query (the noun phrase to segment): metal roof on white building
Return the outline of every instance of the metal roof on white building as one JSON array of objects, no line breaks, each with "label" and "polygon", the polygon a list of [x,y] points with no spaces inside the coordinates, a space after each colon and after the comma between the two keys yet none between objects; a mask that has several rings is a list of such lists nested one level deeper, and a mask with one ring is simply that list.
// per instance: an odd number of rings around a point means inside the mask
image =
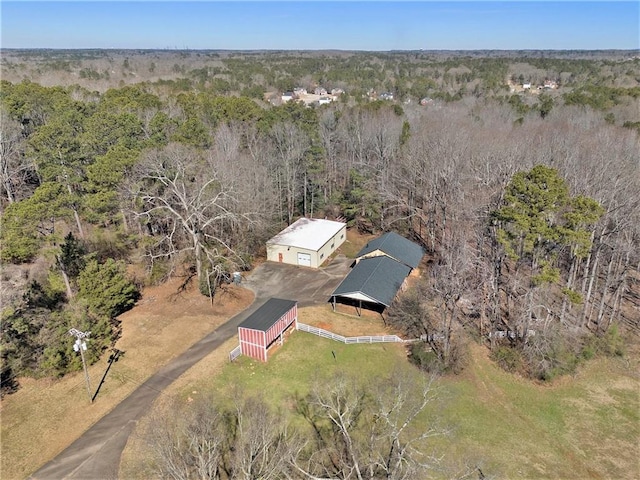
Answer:
[{"label": "metal roof on white building", "polygon": [[282,231],[267,242],[269,244],[283,245],[317,251],[341,230],[347,224],[340,222],[323,219],[312,219],[303,217],[298,220]]}]

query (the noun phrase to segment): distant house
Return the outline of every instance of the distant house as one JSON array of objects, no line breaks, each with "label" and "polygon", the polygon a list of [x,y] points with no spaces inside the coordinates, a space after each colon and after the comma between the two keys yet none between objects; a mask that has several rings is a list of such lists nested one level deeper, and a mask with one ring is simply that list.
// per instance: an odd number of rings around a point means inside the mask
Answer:
[{"label": "distant house", "polygon": [[338,95],[340,95],[344,93],[344,90],[341,88],[334,88],[331,90],[331,94],[335,96]]},{"label": "distant house", "polygon": [[431,103],[433,103],[433,99],[432,99],[428,97],[425,97],[420,100],[420,105],[422,106],[426,106],[430,104]]},{"label": "distant house", "polygon": [[301,87],[296,87],[295,89],[294,87],[293,93],[295,96],[306,95],[307,95],[307,91],[305,88]]},{"label": "distant house", "polygon": [[524,83],[522,86],[523,89],[526,90],[532,89],[531,88],[531,83]]},{"label": "distant house", "polygon": [[284,92],[281,97],[281,101],[284,103],[293,100],[294,96],[293,92]]},{"label": "distant house", "polygon": [[266,245],[267,251],[267,260],[282,263],[317,268],[321,266],[346,240],[346,223],[322,219],[312,219],[303,217],[298,220],[269,240]]},{"label": "distant house", "polygon": [[557,84],[555,81],[551,80],[545,80],[543,87],[546,89],[555,89],[557,88]]},{"label": "distant house", "polygon": [[314,94],[319,95],[327,95],[327,93],[328,93],[326,89],[322,87],[316,87],[314,91]]},{"label": "distant house", "polygon": [[321,96],[318,100],[318,104],[320,105],[327,104],[331,103],[332,99],[331,97],[325,96]]},{"label": "distant house", "polygon": [[383,92],[377,97],[381,100],[388,100],[392,101],[394,98],[394,97],[393,93],[387,92]]}]

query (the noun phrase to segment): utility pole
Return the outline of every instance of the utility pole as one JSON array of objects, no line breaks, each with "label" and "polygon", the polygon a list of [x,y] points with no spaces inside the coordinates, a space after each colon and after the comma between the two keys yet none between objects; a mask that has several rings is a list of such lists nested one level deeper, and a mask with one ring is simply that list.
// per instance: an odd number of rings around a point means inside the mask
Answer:
[{"label": "utility pole", "polygon": [[69,330],[69,334],[76,337],[76,340],[73,347],[76,352],[80,352],[81,357],[85,376],[87,392],[91,403],[93,402],[93,398],[91,394],[90,380],[89,377],[86,363],[84,353],[88,349],[85,341],[89,336],[91,332],[83,332],[73,328]]}]

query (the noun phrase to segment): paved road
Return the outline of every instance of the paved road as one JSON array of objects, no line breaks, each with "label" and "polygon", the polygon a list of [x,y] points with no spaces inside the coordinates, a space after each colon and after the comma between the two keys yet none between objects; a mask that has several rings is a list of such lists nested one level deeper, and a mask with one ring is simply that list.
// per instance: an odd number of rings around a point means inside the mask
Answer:
[{"label": "paved road", "polygon": [[318,271],[281,264],[266,263],[255,269],[244,281],[244,286],[254,291],[256,297],[252,305],[206,336],[157,372],[55,458],[33,474],[32,479],[91,479],[108,480],[117,478],[121,455],[129,437],[139,419],[150,410],[153,402],[161,392],[189,368],[238,333],[237,326],[269,298],[274,297],[297,300],[301,306],[325,303],[332,292],[348,271],[349,260],[338,255],[329,266]]}]

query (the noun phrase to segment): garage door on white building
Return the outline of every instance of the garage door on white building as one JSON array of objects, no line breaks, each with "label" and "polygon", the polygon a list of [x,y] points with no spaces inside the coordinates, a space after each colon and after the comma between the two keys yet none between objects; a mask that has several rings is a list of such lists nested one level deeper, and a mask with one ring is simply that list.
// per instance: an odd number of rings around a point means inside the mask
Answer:
[{"label": "garage door on white building", "polygon": [[311,265],[311,255],[306,253],[301,253],[299,251],[297,255],[298,265],[306,266],[310,267]]}]

